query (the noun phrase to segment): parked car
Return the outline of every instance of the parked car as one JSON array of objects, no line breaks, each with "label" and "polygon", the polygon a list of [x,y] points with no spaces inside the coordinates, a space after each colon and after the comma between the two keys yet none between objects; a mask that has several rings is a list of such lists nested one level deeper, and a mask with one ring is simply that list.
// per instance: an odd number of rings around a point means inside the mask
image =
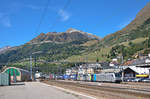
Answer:
[{"label": "parked car", "polygon": [[146,78],[141,81],[143,82],[150,82],[150,78]]},{"label": "parked car", "polygon": [[130,82],[134,81],[135,78],[129,78],[125,81]]},{"label": "parked car", "polygon": [[125,82],[128,82],[129,78],[123,78],[124,83]]},{"label": "parked car", "polygon": [[133,82],[143,82],[141,81],[145,78],[135,78],[135,79],[131,81]]}]

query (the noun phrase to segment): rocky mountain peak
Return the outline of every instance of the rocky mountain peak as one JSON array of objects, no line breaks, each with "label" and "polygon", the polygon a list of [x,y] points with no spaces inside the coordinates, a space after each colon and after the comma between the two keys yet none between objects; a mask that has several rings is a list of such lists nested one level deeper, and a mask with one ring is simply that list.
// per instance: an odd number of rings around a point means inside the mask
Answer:
[{"label": "rocky mountain peak", "polygon": [[66,32],[67,33],[77,32],[81,32],[81,31],[73,28],[69,28]]},{"label": "rocky mountain peak", "polygon": [[92,34],[75,29],[71,28],[69,29],[65,32],[49,32],[45,34],[46,33],[42,33],[38,36],[30,41],[29,43],[33,43],[48,42],[69,42],[78,40],[82,40],[89,39],[87,40],[95,39],[99,40],[99,37],[96,36]]}]

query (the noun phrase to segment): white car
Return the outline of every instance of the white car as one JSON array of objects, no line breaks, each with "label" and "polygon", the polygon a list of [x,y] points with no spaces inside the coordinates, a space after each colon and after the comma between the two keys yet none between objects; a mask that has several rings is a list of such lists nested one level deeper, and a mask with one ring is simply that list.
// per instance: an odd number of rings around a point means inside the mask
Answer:
[{"label": "white car", "polygon": [[146,78],[141,81],[143,82],[150,82],[150,78]]},{"label": "white car", "polygon": [[35,72],[35,78],[38,79],[42,77],[42,73],[41,72],[37,72],[36,74]]}]

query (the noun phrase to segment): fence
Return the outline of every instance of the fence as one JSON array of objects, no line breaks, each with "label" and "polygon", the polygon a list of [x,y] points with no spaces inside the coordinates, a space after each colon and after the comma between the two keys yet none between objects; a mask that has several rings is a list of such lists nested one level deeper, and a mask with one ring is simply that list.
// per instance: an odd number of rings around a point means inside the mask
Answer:
[{"label": "fence", "polygon": [[0,73],[0,86],[6,86],[10,85],[10,79],[9,74],[5,73]]}]

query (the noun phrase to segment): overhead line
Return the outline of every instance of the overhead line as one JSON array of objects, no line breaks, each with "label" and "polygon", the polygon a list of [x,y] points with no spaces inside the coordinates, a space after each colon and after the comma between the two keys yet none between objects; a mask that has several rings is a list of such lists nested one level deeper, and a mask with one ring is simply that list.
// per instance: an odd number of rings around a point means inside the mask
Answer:
[{"label": "overhead line", "polygon": [[43,12],[39,23],[37,28],[35,32],[35,35],[39,33],[37,32],[41,29],[40,28],[45,16],[48,9],[49,4],[50,0],[48,0],[46,4]]},{"label": "overhead line", "polygon": [[[67,8],[71,2],[71,0],[67,0],[67,1],[63,8],[62,9],[63,12],[66,8],[67,10]],[[59,20],[59,16],[57,16],[56,21],[55,21],[53,25],[52,23],[52,27],[51,25],[50,29],[53,29],[57,24]]]}]

